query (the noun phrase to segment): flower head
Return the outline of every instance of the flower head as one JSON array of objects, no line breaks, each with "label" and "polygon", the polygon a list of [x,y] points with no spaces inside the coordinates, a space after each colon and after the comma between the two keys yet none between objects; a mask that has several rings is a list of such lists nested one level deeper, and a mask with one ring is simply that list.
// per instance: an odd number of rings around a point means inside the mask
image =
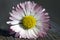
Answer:
[{"label": "flower head", "polygon": [[42,37],[47,34],[46,32],[48,31],[49,27],[49,18],[51,17],[49,17],[47,12],[45,12],[45,9],[40,6],[39,7],[36,3],[28,1],[23,3],[18,4],[16,8],[14,7],[12,8],[16,10],[12,10],[12,12],[8,13],[12,16],[8,18],[12,21],[8,21],[7,24],[11,24],[13,26],[10,26],[10,29],[15,32],[17,32],[15,33],[19,35],[15,35],[20,37],[18,38],[36,38],[40,36],[41,37]]}]

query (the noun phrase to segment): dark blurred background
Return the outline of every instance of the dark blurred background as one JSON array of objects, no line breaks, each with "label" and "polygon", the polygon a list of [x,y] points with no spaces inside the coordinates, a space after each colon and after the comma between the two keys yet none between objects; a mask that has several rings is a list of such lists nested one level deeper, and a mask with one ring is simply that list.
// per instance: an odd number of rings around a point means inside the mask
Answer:
[{"label": "dark blurred background", "polygon": [[[9,15],[9,13],[12,9],[12,6],[15,6],[21,2],[28,1],[30,0],[0,0],[0,30],[6,30],[8,31],[9,27],[10,26],[6,24],[6,21],[10,20],[8,19]],[[49,14],[51,18],[50,17],[51,21],[52,21],[59,25],[60,25],[60,1],[58,0],[31,0],[29,1],[33,1],[43,6],[43,9],[44,7]],[[1,34],[1,31],[0,32]]]}]

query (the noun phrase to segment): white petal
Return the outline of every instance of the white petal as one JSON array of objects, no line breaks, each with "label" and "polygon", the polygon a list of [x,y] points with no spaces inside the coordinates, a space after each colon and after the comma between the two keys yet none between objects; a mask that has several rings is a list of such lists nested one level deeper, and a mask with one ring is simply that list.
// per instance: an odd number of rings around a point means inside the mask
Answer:
[{"label": "white petal", "polygon": [[16,8],[15,9],[17,10],[12,10],[12,14],[19,16],[25,16],[23,10],[20,8],[18,8],[18,4]]},{"label": "white petal", "polygon": [[37,19],[35,20],[40,20],[42,15],[43,14],[37,13],[33,16]]},{"label": "white petal", "polygon": [[40,29],[39,29],[35,27],[34,29],[33,27],[33,31],[34,31],[37,36],[40,31]]},{"label": "white petal", "polygon": [[31,16],[34,16],[35,14],[34,10],[33,12],[30,13]]},{"label": "white petal", "polygon": [[36,5],[34,2],[31,4],[32,6],[30,15],[34,16],[35,14],[34,8]]},{"label": "white petal", "polygon": [[18,8],[20,9],[20,6],[18,4],[17,7]]},{"label": "white petal", "polygon": [[44,29],[42,28],[44,28],[43,24],[41,27],[40,25],[36,25],[36,27],[39,31],[43,31]]},{"label": "white petal", "polygon": [[36,27],[38,33],[38,37],[39,36],[43,37],[43,35],[47,35],[46,34],[43,28],[43,24],[42,26],[38,25]]},{"label": "white petal", "polygon": [[41,26],[42,26],[42,22],[41,21],[37,21],[36,25]]},{"label": "white petal", "polygon": [[20,32],[20,37],[23,38],[29,38],[27,39],[32,38],[31,36],[33,35],[29,34],[28,30],[24,30]]},{"label": "white petal", "polygon": [[26,31],[25,30],[21,30],[19,33],[21,38],[26,38]]},{"label": "white petal", "polygon": [[39,12],[41,13],[37,13],[33,16],[37,19],[35,20],[40,20],[44,18],[45,14],[44,16],[44,13]]},{"label": "white petal", "polygon": [[29,40],[30,36],[28,32],[28,31],[27,29],[26,34],[26,35]]},{"label": "white petal", "polygon": [[48,15],[48,13],[45,13],[45,15]]},{"label": "white petal", "polygon": [[23,19],[22,18],[22,15],[19,15],[10,13],[11,16],[19,20]]},{"label": "white petal", "polygon": [[26,16],[29,16],[30,14],[30,12],[28,10],[26,13]]},{"label": "white petal", "polygon": [[44,8],[40,13],[42,13],[46,10]]},{"label": "white petal", "polygon": [[39,31],[43,30],[44,26],[43,26],[42,22],[38,21],[36,25],[36,27]]},{"label": "white petal", "polygon": [[30,2],[25,2],[26,8],[25,7],[26,11],[26,15],[30,15],[30,8],[31,10],[30,6]]},{"label": "white petal", "polygon": [[15,9],[14,5],[12,8],[13,9]]},{"label": "white petal", "polygon": [[36,38],[37,36],[33,30],[34,29],[29,29],[28,32],[29,32],[29,36],[33,38]]},{"label": "white petal", "polygon": [[42,11],[42,7],[37,5],[36,5],[34,9],[35,13],[35,14]]},{"label": "white petal", "polygon": [[40,19],[40,15],[36,15],[35,13],[34,18],[35,16],[36,20],[39,20]]},{"label": "white petal", "polygon": [[28,33],[30,38],[34,38],[33,35],[32,35],[30,30],[28,30]]},{"label": "white petal", "polygon": [[13,24],[11,25],[19,24],[21,22],[19,21],[16,20],[12,21],[8,21],[7,24]]},{"label": "white petal", "polygon": [[17,19],[13,17],[9,17],[9,19],[13,21],[13,20],[17,20]]},{"label": "white petal", "polygon": [[20,5],[25,13],[26,14],[25,3],[20,3]]},{"label": "white petal", "polygon": [[19,32],[23,30],[23,27],[22,29],[20,25],[15,25],[13,26],[12,26],[9,28],[16,32]]},{"label": "white petal", "polygon": [[34,8],[36,5],[33,1],[32,4],[29,0],[28,2],[25,2],[26,8],[26,15],[34,15]]},{"label": "white petal", "polygon": [[16,8],[16,14],[23,17],[24,15],[25,17],[25,15],[22,9],[20,9]]}]

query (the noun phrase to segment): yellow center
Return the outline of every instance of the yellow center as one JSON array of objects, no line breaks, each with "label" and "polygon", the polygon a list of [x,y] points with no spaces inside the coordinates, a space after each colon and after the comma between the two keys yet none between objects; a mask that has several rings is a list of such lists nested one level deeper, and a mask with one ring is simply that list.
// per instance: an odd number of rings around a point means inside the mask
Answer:
[{"label": "yellow center", "polygon": [[36,24],[36,19],[32,16],[25,16],[22,21],[24,28],[27,29],[33,28]]}]

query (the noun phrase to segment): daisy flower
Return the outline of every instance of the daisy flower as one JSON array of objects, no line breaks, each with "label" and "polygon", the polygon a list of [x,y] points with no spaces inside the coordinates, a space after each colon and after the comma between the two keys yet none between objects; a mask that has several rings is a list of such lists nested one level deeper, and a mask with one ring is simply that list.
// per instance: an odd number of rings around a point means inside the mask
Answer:
[{"label": "daisy flower", "polygon": [[[11,20],[6,23],[11,25],[10,28],[12,31],[16,32],[15,36],[21,38],[28,38],[28,39],[32,38],[45,37],[43,36],[47,35],[47,31],[49,30],[49,20],[50,16],[49,18],[47,11],[46,13],[45,8],[42,8],[42,6],[40,6],[33,2],[27,1],[26,2],[18,4],[17,3],[17,7],[13,7],[13,8],[12,12],[9,13],[10,15],[9,19]],[[15,9],[15,10],[14,11],[14,9]]]}]

